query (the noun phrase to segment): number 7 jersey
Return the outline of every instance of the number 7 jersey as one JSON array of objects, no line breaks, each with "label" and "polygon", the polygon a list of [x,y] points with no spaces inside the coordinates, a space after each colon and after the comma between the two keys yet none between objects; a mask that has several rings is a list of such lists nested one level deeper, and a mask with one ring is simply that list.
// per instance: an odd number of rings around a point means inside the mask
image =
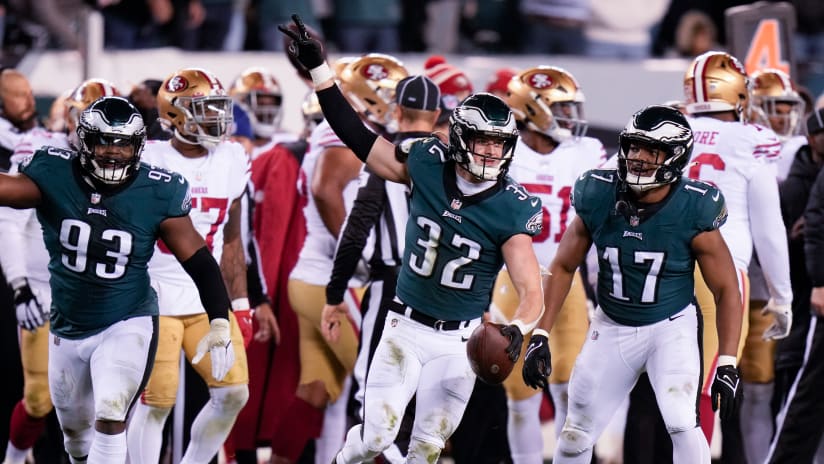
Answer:
[{"label": "number 7 jersey", "polygon": [[62,338],[79,339],[98,333],[116,322],[133,317],[158,314],[156,295],[150,286],[147,264],[153,253],[161,222],[168,218],[185,216],[190,210],[188,183],[179,175],[141,164],[136,175],[125,184],[111,193],[97,191],[83,180],[75,152],[46,146],[21,164],[21,171],[38,185],[42,197],[40,205],[36,208],[49,256],[50,285],[52,290],[51,331]]}]

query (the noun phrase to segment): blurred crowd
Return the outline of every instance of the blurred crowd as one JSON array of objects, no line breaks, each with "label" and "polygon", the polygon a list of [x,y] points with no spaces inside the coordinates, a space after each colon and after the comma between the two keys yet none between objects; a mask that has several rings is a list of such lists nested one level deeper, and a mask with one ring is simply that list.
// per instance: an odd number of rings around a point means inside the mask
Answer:
[{"label": "blurred crowd", "polygon": [[[291,13],[298,13],[311,26],[323,33],[331,50],[346,53],[373,51],[384,52],[479,53],[484,52],[570,54],[600,57],[637,58],[668,56],[692,57],[725,44],[724,12],[727,8],[753,2],[744,0],[538,0],[102,0],[1,0],[0,5],[5,46],[53,47],[71,49],[81,46],[83,17],[88,8],[99,9],[105,20],[105,47],[111,49],[133,49],[173,45],[188,50],[279,50],[283,44],[275,26],[288,22]],[[797,12],[796,56],[802,61],[821,61],[824,54],[824,3],[816,0],[792,0]]]}]

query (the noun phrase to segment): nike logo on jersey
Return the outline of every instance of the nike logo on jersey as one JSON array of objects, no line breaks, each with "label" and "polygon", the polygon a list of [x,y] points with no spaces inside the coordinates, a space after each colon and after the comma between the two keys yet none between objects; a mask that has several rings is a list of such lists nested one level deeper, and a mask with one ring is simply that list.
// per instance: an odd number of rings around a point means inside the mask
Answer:
[{"label": "nike logo on jersey", "polygon": [[525,355],[525,359],[530,357],[532,353],[543,345],[543,341],[540,341],[538,344],[529,346]]},{"label": "nike logo on jersey", "polygon": [[95,214],[100,215],[106,217],[107,215],[107,211],[106,209],[96,208],[92,208],[90,206],[87,210],[87,215]]},{"label": "nike logo on jersey", "polygon": [[625,231],[624,230],[622,238],[630,237],[643,241],[643,234],[642,232]]},{"label": "nike logo on jersey", "polygon": [[539,201],[537,198],[535,198],[530,201],[531,206],[533,207],[537,206],[537,205]]},{"label": "nike logo on jersey", "polygon": [[668,318],[670,321],[674,321],[674,320],[684,316],[684,314],[681,314],[677,315],[671,316]]},{"label": "nike logo on jersey", "polygon": [[452,213],[446,210],[444,210],[442,214],[442,217],[447,217],[452,219],[459,223],[463,222],[462,221],[462,216]]},{"label": "nike logo on jersey", "polygon": [[717,190],[715,194],[712,197],[713,201],[716,202],[717,202],[720,197],[720,190]]},{"label": "nike logo on jersey", "polygon": [[462,342],[467,342],[469,339],[469,337],[466,337],[462,336],[461,339]]}]

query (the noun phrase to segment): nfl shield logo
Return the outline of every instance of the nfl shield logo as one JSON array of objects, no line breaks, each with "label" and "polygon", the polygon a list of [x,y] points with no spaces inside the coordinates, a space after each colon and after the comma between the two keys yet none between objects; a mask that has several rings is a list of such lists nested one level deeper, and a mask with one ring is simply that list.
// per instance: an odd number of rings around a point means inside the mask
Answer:
[{"label": "nfl shield logo", "polygon": [[631,226],[633,227],[637,227],[638,226],[640,222],[639,217],[635,216],[631,216],[629,221]]},{"label": "nfl shield logo", "polygon": [[462,201],[459,199],[453,199],[451,202],[450,207],[452,210],[456,210],[460,209],[462,205]]},{"label": "nfl shield logo", "polygon": [[92,193],[91,196],[90,200],[92,204],[98,204],[101,200],[101,195],[97,193]]}]

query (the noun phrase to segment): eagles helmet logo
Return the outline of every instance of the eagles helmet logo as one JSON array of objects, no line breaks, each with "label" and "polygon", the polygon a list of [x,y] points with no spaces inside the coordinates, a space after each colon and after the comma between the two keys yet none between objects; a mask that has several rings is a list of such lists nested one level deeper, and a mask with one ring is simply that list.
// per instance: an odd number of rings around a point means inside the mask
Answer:
[{"label": "eagles helmet logo", "polygon": [[539,233],[542,229],[543,217],[543,211],[539,211],[533,215],[527,222],[525,227],[528,232],[535,234]]},{"label": "eagles helmet logo", "polygon": [[184,76],[180,75],[176,75],[170,79],[166,84],[166,90],[170,92],[175,93],[182,91],[189,87],[188,80]]}]

